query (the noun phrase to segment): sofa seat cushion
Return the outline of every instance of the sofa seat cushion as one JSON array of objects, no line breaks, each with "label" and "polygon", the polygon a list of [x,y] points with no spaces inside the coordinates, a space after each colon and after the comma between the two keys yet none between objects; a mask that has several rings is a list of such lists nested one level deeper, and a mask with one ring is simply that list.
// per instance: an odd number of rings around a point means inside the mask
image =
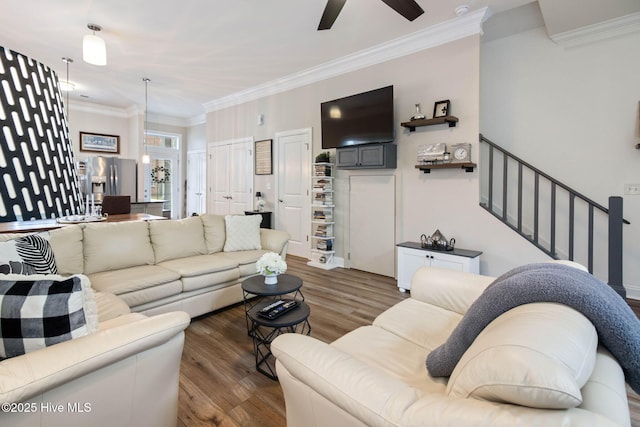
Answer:
[{"label": "sofa seat cushion", "polygon": [[374,320],[373,325],[386,330],[423,348],[430,351],[444,343],[461,319],[462,315],[434,305],[424,303],[412,298],[404,300],[382,313]]},{"label": "sofa seat cushion", "polygon": [[231,260],[237,264],[240,271],[240,277],[245,277],[257,274],[257,270],[255,265],[262,255],[270,251],[264,250],[246,250],[248,251],[228,252],[221,253],[220,255],[225,257]]},{"label": "sofa seat cushion", "polygon": [[130,308],[122,299],[109,292],[94,292],[94,296],[97,307],[97,311],[98,319],[101,323],[114,318],[130,313]]},{"label": "sofa seat cushion", "polygon": [[222,253],[207,255],[201,255],[168,261],[158,264],[162,267],[176,272],[181,276],[183,287],[183,291],[190,291],[225,283],[231,281],[237,280],[240,276],[237,262],[227,257],[224,257]]},{"label": "sofa seat cushion", "polygon": [[371,366],[381,370],[422,392],[444,394],[446,390],[446,378],[434,378],[429,376],[424,367],[424,360],[426,352],[424,348],[393,333],[375,326],[363,326],[337,339],[331,345]]},{"label": "sofa seat cushion", "polygon": [[93,274],[89,276],[93,288],[102,292],[109,292],[116,295],[126,302],[129,307],[132,307],[176,294],[179,294],[182,290],[182,285],[179,274],[173,271],[157,266],[141,266],[117,270],[107,271]]}]

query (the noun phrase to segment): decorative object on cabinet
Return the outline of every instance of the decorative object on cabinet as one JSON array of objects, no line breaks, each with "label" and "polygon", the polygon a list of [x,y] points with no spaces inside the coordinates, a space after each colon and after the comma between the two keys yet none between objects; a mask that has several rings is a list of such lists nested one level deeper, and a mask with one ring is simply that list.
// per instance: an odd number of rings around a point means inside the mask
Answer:
[{"label": "decorative object on cabinet", "polygon": [[421,236],[421,247],[427,249],[432,249],[439,250],[450,251],[454,250],[455,242],[455,238],[448,239],[437,229],[432,235],[427,237],[424,233]]},{"label": "decorative object on cabinet", "polygon": [[[312,183],[312,201],[311,208],[312,212],[311,259],[307,265],[327,270],[332,269],[338,266],[334,260],[334,208],[334,199],[333,178],[332,169],[334,165],[328,162],[318,162],[313,164]],[[325,159],[329,160],[328,155]]]},{"label": "decorative object on cabinet", "polygon": [[440,101],[436,101],[434,105],[434,109],[433,118],[445,117],[450,115],[450,100],[444,100]]},{"label": "decorative object on cabinet", "polygon": [[263,212],[266,203],[264,199],[263,198],[262,192],[259,191],[255,193],[256,199],[256,211],[261,212]]},{"label": "decorative object on cabinet", "polygon": [[452,162],[455,163],[468,163],[471,161],[470,157],[471,147],[469,143],[460,143],[458,144],[452,144],[452,151],[453,155]]},{"label": "decorative object on cabinet", "polygon": [[402,122],[401,126],[408,128],[410,132],[414,132],[417,127],[428,126],[442,124],[447,123],[451,127],[455,127],[459,119],[454,116],[449,115],[447,116],[434,118],[432,119],[424,119],[406,122]]},{"label": "decorative object on cabinet", "polygon": [[420,105],[419,103],[416,103],[415,106],[416,111],[414,115],[409,119],[412,121],[426,119],[426,116],[421,112]]},{"label": "decorative object on cabinet", "polygon": [[273,173],[272,168],[272,141],[270,138],[269,140],[255,141],[255,175],[270,175]]},{"label": "decorative object on cabinet", "polygon": [[423,248],[421,243],[413,242],[404,242],[397,245],[397,257],[398,277],[397,286],[401,292],[405,292],[411,288],[411,280],[416,270],[423,266],[429,266],[472,273],[479,274],[479,258],[482,253],[481,251],[462,249],[457,248],[450,251],[441,251]]}]

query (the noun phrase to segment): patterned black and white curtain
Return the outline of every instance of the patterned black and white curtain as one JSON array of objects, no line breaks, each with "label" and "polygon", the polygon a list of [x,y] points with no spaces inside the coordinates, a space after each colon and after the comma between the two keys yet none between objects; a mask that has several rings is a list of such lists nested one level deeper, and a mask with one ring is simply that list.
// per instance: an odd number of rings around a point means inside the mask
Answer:
[{"label": "patterned black and white curtain", "polygon": [[75,163],[63,101],[55,72],[47,66],[16,52],[0,46],[0,222],[52,218],[80,213],[82,206]]}]

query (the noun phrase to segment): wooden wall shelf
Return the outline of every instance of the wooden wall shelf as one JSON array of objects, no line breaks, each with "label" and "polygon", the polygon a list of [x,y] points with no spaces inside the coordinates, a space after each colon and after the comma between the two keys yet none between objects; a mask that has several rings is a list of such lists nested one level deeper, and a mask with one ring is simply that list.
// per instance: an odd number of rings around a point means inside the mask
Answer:
[{"label": "wooden wall shelf", "polygon": [[410,132],[414,132],[416,127],[428,126],[442,124],[447,123],[451,127],[455,127],[459,119],[454,116],[444,116],[439,118],[425,119],[415,120],[407,122],[402,122],[401,126],[408,128]]},{"label": "wooden wall shelf", "polygon": [[465,172],[473,172],[475,167],[478,166],[474,163],[467,162],[463,163],[446,163],[428,164],[424,164],[416,165],[415,168],[421,170],[425,173],[430,173],[431,169],[447,169],[460,168],[465,170]]}]

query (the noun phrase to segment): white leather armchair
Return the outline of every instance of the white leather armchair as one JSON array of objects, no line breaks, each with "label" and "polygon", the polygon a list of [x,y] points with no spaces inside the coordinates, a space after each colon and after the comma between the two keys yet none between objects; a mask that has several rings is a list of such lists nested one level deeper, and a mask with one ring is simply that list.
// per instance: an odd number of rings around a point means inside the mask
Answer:
[{"label": "white leather armchair", "polygon": [[184,339],[184,329],[189,325],[190,316],[183,312],[173,312],[150,317],[137,313],[128,313],[128,306],[111,295],[97,293],[96,297],[100,322],[98,332],[0,362],[0,425],[20,427],[68,426],[147,426],[152,427],[175,426],[177,422],[178,390],[179,371]]}]

